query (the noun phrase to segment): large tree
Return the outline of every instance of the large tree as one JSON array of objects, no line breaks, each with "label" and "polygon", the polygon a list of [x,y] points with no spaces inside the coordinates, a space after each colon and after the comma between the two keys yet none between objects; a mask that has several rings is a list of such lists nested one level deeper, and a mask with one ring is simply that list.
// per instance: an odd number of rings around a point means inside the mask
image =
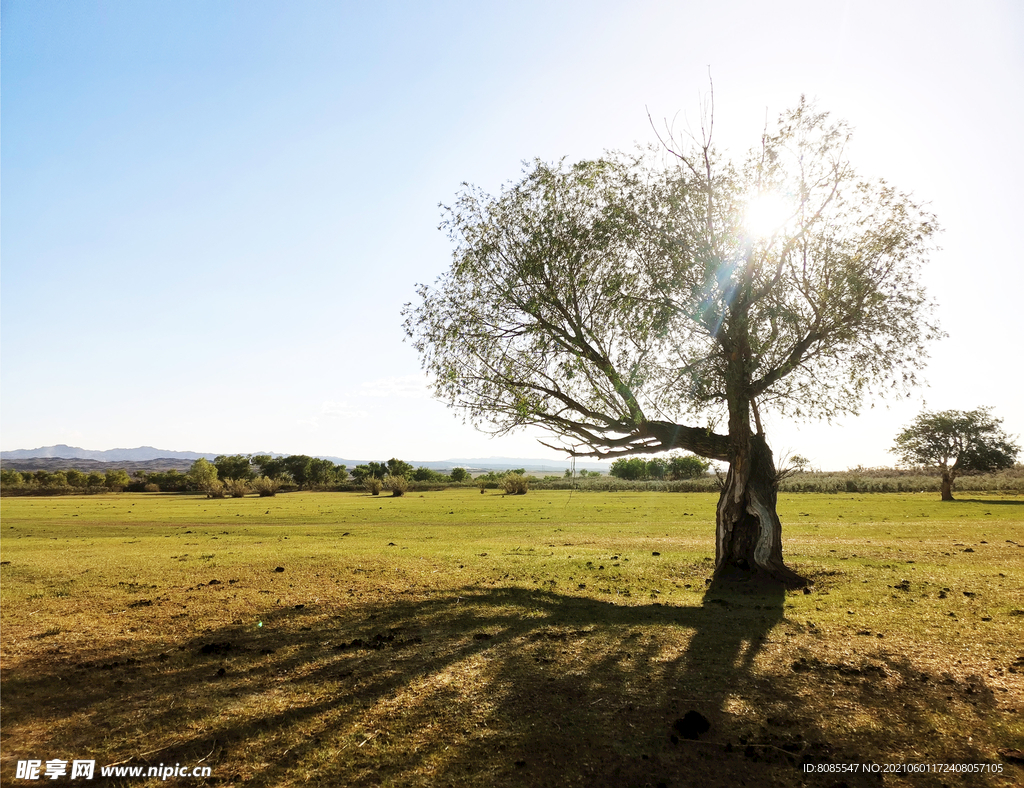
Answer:
[{"label": "large tree", "polygon": [[667,138],[658,151],[564,165],[535,162],[519,181],[494,197],[467,186],[447,213],[445,225],[455,245],[453,265],[433,286],[419,285],[419,303],[405,307],[405,330],[420,353],[436,395],[467,414],[472,423],[495,433],[538,424],[556,436],[551,444],[575,456],[615,457],[683,449],[730,465],[717,510],[716,574],[740,570],[798,585],[803,580],[783,563],[775,464],[761,425],[763,410],[798,419],[855,413],[867,394],[908,392],[925,357],[924,344],[939,334],[918,276],[936,228],[934,218],[915,201],[884,182],[859,178],[845,157],[849,130],[800,101],[738,166],[717,154],[708,129],[683,144]]},{"label": "large tree", "polygon": [[1020,448],[1001,428],[1002,420],[993,416],[990,408],[983,407],[970,411],[952,410],[922,413],[896,437],[893,450],[903,464],[936,466],[941,472],[941,500],[954,501],[952,491],[956,478],[964,474],[989,472],[1013,467]]}]

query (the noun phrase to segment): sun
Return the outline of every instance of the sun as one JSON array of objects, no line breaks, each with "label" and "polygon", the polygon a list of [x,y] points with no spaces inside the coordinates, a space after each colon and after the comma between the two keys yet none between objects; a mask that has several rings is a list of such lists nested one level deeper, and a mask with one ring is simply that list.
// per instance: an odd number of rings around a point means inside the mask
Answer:
[{"label": "sun", "polygon": [[783,196],[775,192],[764,192],[753,196],[748,200],[744,214],[743,225],[750,234],[757,238],[767,238],[779,232],[792,216],[793,208]]}]

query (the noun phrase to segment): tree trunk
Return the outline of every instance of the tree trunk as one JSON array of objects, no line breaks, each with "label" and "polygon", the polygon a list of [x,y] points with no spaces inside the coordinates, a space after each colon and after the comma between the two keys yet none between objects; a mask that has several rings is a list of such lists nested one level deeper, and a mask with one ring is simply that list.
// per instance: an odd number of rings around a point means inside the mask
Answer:
[{"label": "tree trunk", "polygon": [[777,495],[777,479],[772,453],[762,435],[752,435],[748,434],[745,440],[734,442],[734,453],[718,505],[716,523],[716,579],[731,577],[750,577],[778,582],[789,587],[805,586],[808,581],[784,565],[782,553],[781,524],[776,511]]},{"label": "tree trunk", "polygon": [[941,501],[953,501],[955,500],[952,494],[953,478],[952,474],[943,469],[941,481]]}]

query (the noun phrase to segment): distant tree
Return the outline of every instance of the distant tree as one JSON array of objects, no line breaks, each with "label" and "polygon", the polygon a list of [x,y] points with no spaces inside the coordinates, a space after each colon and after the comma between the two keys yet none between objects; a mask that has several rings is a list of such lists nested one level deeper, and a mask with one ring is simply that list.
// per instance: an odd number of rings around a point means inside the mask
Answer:
[{"label": "distant tree", "polygon": [[431,469],[424,466],[419,466],[412,472],[411,477],[413,481],[422,482],[427,482],[438,481],[442,476],[441,474]]},{"label": "distant tree", "polygon": [[795,454],[790,457],[789,462],[790,467],[794,469],[795,472],[807,472],[810,468],[811,464],[808,458],[799,454]]},{"label": "distant tree", "polygon": [[214,464],[218,470],[218,478],[248,481],[254,478],[253,468],[251,462],[251,457],[246,455],[237,454],[227,456],[223,455],[215,457]]},{"label": "distant tree", "polygon": [[285,470],[299,487],[303,488],[307,486],[313,458],[306,455],[292,455],[283,459],[283,465]]},{"label": "distant tree", "polygon": [[201,457],[193,462],[189,470],[188,475],[189,483],[196,489],[203,492],[209,493],[218,480],[218,472],[216,466],[204,458]]},{"label": "distant tree", "polygon": [[287,471],[282,457],[274,458],[269,455],[264,454],[252,456],[251,464],[259,467],[259,474],[267,477],[271,479],[278,479],[285,475]]},{"label": "distant tree", "polygon": [[24,479],[21,473],[15,470],[6,468],[1,470],[0,471],[0,485],[7,486],[19,486],[24,483]]},{"label": "distant tree", "polygon": [[461,483],[470,478],[470,475],[466,469],[461,467],[456,467],[451,470],[450,477],[454,483]]},{"label": "distant tree", "polygon": [[189,478],[187,474],[181,474],[175,469],[171,469],[165,472],[148,474],[147,483],[156,484],[161,490],[166,492],[179,491],[186,489],[189,483]]},{"label": "distant tree", "polygon": [[941,471],[941,500],[954,501],[952,491],[956,478],[965,474],[989,472],[1012,467],[1021,448],[1001,429],[1002,420],[994,417],[987,406],[970,411],[923,412],[896,437],[893,451],[903,464],[935,466]]},{"label": "distant tree", "polygon": [[653,458],[647,462],[646,474],[650,479],[661,480],[665,478],[668,473],[668,464],[662,458]]},{"label": "distant tree", "polygon": [[612,476],[626,480],[639,480],[645,477],[647,469],[647,464],[642,458],[635,457],[617,459],[611,464],[610,473]]},{"label": "distant tree", "polygon": [[326,487],[335,483],[337,479],[337,471],[333,462],[320,458],[311,458],[307,466],[307,476],[306,483],[311,487]]},{"label": "distant tree", "polygon": [[382,479],[388,475],[388,469],[386,463],[370,462],[369,463],[358,465],[352,470],[352,475],[357,484],[362,485],[366,479],[372,476],[378,479]]},{"label": "distant tree", "polygon": [[339,464],[335,466],[335,474],[337,483],[342,483],[346,482],[349,476],[346,464]]},{"label": "distant tree", "polygon": [[91,488],[94,487],[99,487],[104,485],[104,477],[97,472],[90,472],[87,478],[87,486]]},{"label": "distant tree", "polygon": [[69,486],[66,472],[62,470],[58,470],[50,474],[46,486],[54,488],[61,488]]},{"label": "distant tree", "polygon": [[104,478],[104,484],[110,489],[116,491],[122,490],[131,483],[130,477],[126,470],[122,469],[107,471]]},{"label": "distant tree", "polygon": [[413,466],[409,463],[392,457],[387,463],[387,475],[396,476],[408,477],[412,474],[414,470]]},{"label": "distant tree", "polygon": [[68,485],[77,488],[85,487],[87,483],[87,475],[79,470],[74,469],[70,469],[65,472]]},{"label": "distant tree", "polygon": [[668,467],[671,480],[679,480],[699,477],[705,474],[710,466],[710,463],[694,455],[674,455],[669,458]]}]

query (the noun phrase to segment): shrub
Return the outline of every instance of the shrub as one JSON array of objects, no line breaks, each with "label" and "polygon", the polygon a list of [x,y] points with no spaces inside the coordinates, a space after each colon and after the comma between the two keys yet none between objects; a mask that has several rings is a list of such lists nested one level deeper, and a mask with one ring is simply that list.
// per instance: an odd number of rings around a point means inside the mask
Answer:
[{"label": "shrub", "polygon": [[249,491],[249,483],[243,478],[225,478],[224,483],[226,491],[234,498],[243,498]]},{"label": "shrub", "polygon": [[221,480],[215,479],[206,486],[207,498],[225,498],[227,493],[226,492],[224,483]]},{"label": "shrub", "polygon": [[263,476],[253,481],[253,487],[260,497],[271,497],[275,496],[280,488],[281,484],[279,480],[270,478],[269,476]]},{"label": "shrub", "polygon": [[160,491],[160,485],[153,483],[148,483],[144,485],[144,492],[159,493]]},{"label": "shrub", "polygon": [[365,478],[362,486],[373,495],[379,495],[383,487],[383,483],[380,478],[372,475]]},{"label": "shrub", "polygon": [[384,480],[383,485],[392,492],[393,497],[400,497],[404,495],[409,488],[409,481],[405,476],[399,475],[394,476],[388,475]]},{"label": "shrub", "polygon": [[502,478],[502,487],[506,495],[522,495],[527,493],[528,489],[528,480],[520,473],[509,473]]}]

